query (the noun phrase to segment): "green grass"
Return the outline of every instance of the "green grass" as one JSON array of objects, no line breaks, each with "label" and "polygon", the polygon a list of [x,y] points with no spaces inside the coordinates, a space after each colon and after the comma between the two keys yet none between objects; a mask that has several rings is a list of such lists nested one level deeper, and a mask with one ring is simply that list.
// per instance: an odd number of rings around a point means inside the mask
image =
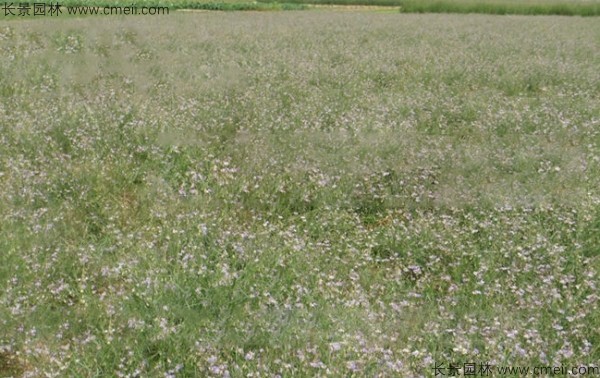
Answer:
[{"label": "green grass", "polygon": [[260,0],[251,2],[236,0],[219,1],[215,0],[175,0],[171,1],[155,0],[144,0],[132,2],[120,1],[74,0],[66,0],[59,3],[64,6],[112,6],[130,7],[134,4],[138,7],[167,7],[171,10],[188,9],[228,11],[238,11],[251,10],[255,11],[282,10],[297,10],[306,9],[311,5],[367,6],[379,6],[399,8],[401,13],[474,13],[504,15],[508,14],[525,15],[554,15],[577,16],[600,16],[600,1],[596,0],[456,0],[286,0],[282,2],[275,0]]},{"label": "green grass", "polygon": [[253,1],[227,0],[223,1],[211,0],[206,1],[192,0],[162,1],[155,0],[130,2],[124,1],[107,1],[109,2],[97,1],[66,0],[61,2],[61,5],[68,6],[77,6],[88,5],[86,6],[113,7],[117,6],[126,7],[131,7],[133,3],[137,7],[167,7],[171,10],[188,9],[208,10],[229,11],[262,10],[299,10],[307,8],[302,4],[290,2],[282,2],[264,3]]},{"label": "green grass", "polygon": [[[142,7],[148,7],[155,8],[152,17],[165,17],[169,15],[171,11],[186,10],[229,11],[271,11],[302,10],[307,9],[307,5],[296,3],[281,3],[279,2],[267,3],[234,0],[216,1],[211,0],[205,1],[201,1],[191,0],[171,2],[154,1],[131,2],[115,1],[106,2],[102,1],[94,1],[67,0],[59,2],[61,12],[57,13],[42,15],[34,14],[32,5],[28,14],[20,15],[18,5],[14,5],[10,14],[3,11],[0,15],[6,20],[41,19],[48,19],[93,16],[97,15],[114,17],[119,15],[123,15],[131,17],[137,16],[141,16]],[[135,14],[132,8],[135,4],[140,14]],[[86,7],[98,7],[98,9],[91,10]],[[108,14],[104,15],[103,13],[105,6]],[[125,11],[118,9],[119,7],[127,9]],[[143,15],[149,18],[150,15]]]},{"label": "green grass", "polygon": [[596,16],[600,15],[600,2],[590,1],[505,1],[499,1],[491,0],[487,1],[463,0],[405,0],[398,3],[401,8],[401,12],[412,13],[471,13],[494,14],[501,15],[508,14],[531,15],[555,15],[578,16]]},{"label": "green grass", "polygon": [[335,376],[433,376],[434,363],[488,362],[498,366],[578,366],[598,363],[600,339],[597,289],[600,271],[600,160],[599,23],[592,18],[301,12],[288,13],[174,13],[168,17],[107,17],[28,20],[0,24],[0,376],[146,376]]},{"label": "green grass", "polygon": [[[555,15],[578,16],[600,16],[600,2],[595,0],[590,1],[580,0],[527,0],[523,1],[519,0],[289,0],[288,3],[307,4],[327,4],[360,6],[358,5],[399,7],[401,12],[406,13],[474,13],[503,15],[507,14],[528,15]],[[274,2],[271,0],[259,0],[265,2]]]}]

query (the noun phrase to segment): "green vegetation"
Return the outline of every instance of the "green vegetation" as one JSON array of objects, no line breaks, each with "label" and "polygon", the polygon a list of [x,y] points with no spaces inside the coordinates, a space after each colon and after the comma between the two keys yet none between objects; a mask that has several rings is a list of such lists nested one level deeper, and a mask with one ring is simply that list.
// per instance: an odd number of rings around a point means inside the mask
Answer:
[{"label": "green vegetation", "polygon": [[[467,13],[500,14],[543,15],[600,16],[600,1],[596,0],[468,0],[285,0],[278,9],[289,10],[297,10],[291,4],[308,5],[317,4],[383,6],[399,7],[401,12],[406,13]],[[210,4],[219,4],[217,10],[241,10],[270,9],[261,7],[261,3],[280,4],[279,0],[260,0],[250,3],[239,3],[235,1],[217,3],[194,0],[176,0],[176,1],[157,2],[175,9],[213,9]],[[155,4],[155,0],[149,0],[148,4]],[[123,3],[123,7],[131,4]]]},{"label": "green vegetation", "polygon": [[282,2],[278,0],[260,0],[254,1],[224,0],[139,0],[132,2],[123,1],[83,0],[64,0],[59,3],[64,6],[90,6],[131,7],[133,3],[138,7],[167,7],[171,10],[188,9],[229,11],[250,10],[300,10],[317,5],[332,5],[358,7],[376,6],[397,8],[403,13],[475,13],[504,15],[508,14],[531,15],[600,16],[600,0],[594,0],[286,0]]},{"label": "green vegetation", "polygon": [[552,0],[548,1],[540,0],[527,1],[507,0],[399,0],[398,4],[401,8],[401,12],[412,13],[467,13],[500,14],[541,15],[596,16],[600,15],[600,2],[596,1],[556,1]]},{"label": "green vegetation", "polygon": [[599,23],[592,18],[437,15],[315,12],[215,13],[174,13],[167,17],[98,17],[0,23],[0,376],[128,377],[190,377],[433,376],[435,363],[488,362],[495,366],[589,366],[600,361],[599,275],[600,271],[600,82]]},{"label": "green vegetation", "polygon": [[[600,15],[600,1],[594,0],[590,1],[578,0],[532,0],[528,1],[516,0],[285,0],[289,3],[306,4],[365,5],[391,6],[399,7],[401,12],[406,13],[469,13],[498,14],[543,15],[596,16]],[[270,2],[273,0],[261,0],[260,1]]]},{"label": "green vegetation", "polygon": [[[48,9],[46,15],[34,14],[33,5],[30,5],[30,11],[21,16],[18,4],[12,3],[10,10],[2,11],[0,17],[5,20],[41,19],[46,18],[68,18],[76,16],[113,16],[123,15],[132,17],[137,16],[132,9],[133,3],[138,9],[138,15],[142,16],[141,7],[155,7],[151,16],[162,17],[169,15],[171,11],[186,10],[229,11],[274,11],[303,10],[308,9],[308,5],[296,3],[264,2],[231,0],[181,1],[174,2],[150,1],[125,2],[121,1],[93,1],[65,0],[60,2],[60,12],[51,14]],[[108,14],[103,14],[105,6]],[[125,11],[117,8],[125,8]]]},{"label": "green vegetation", "polygon": [[289,2],[263,2],[251,1],[229,0],[183,0],[169,1],[153,0],[128,2],[126,1],[106,1],[64,0],[59,3],[65,6],[79,6],[88,5],[86,6],[131,7],[133,3],[138,7],[167,7],[171,10],[186,9],[229,11],[262,10],[296,10],[307,9],[304,4]]}]

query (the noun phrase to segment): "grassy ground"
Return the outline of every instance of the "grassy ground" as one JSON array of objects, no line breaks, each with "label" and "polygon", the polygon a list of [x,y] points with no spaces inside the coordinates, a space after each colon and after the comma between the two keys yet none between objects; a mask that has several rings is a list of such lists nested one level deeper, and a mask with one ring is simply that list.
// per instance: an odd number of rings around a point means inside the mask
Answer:
[{"label": "grassy ground", "polygon": [[0,24],[0,376],[235,376],[382,376],[434,376],[433,364],[487,362],[495,366],[588,366],[599,362],[600,128],[600,24],[595,19],[309,12],[248,14],[244,13],[174,14],[157,22],[154,17],[33,20]]}]

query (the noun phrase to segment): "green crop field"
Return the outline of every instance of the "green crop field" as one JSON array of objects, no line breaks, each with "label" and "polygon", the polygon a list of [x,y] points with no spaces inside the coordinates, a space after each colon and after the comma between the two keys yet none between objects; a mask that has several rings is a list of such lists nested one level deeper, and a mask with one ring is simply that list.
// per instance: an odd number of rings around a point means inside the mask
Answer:
[{"label": "green crop field", "polygon": [[597,374],[600,355],[600,23],[597,18],[300,11],[296,12],[174,12],[167,16],[48,18],[0,21],[0,377],[431,377],[452,372],[449,366],[489,368],[493,377],[525,375],[505,368],[576,369],[578,373]]}]

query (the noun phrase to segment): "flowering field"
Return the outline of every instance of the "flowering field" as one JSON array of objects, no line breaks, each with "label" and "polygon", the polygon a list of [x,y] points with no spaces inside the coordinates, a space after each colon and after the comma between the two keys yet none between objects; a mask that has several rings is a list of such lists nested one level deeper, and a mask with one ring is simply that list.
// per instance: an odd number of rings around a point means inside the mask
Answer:
[{"label": "flowering field", "polygon": [[164,17],[114,17],[4,22],[0,28],[0,377],[187,377],[434,376],[438,367],[456,363],[462,376],[469,366],[558,366],[594,368],[600,360],[599,270],[600,256],[600,23],[594,18],[305,12],[281,13],[179,13]]}]

